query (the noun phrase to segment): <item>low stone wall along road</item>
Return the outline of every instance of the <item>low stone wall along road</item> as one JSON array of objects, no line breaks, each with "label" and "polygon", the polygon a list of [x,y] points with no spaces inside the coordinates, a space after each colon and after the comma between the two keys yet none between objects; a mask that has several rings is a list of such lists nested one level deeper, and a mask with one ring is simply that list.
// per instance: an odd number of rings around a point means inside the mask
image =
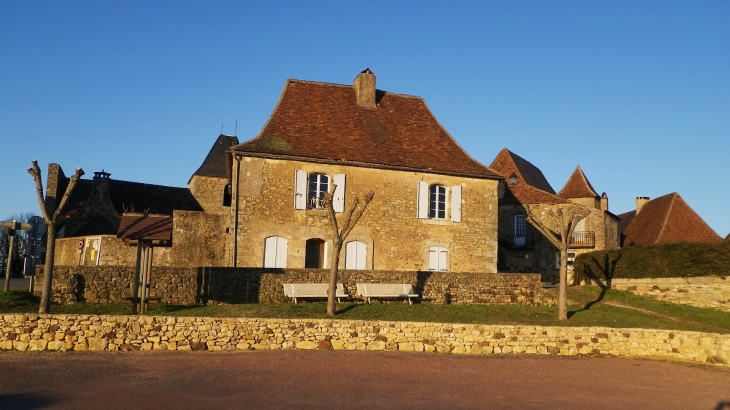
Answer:
[{"label": "low stone wall along road", "polygon": [[638,359],[498,355],[489,356],[436,355],[420,353],[385,352],[278,351],[197,352],[0,352],[0,409],[11,409],[227,409],[284,408],[313,409],[445,409],[664,409],[727,409],[730,404],[730,372],[724,368]]}]

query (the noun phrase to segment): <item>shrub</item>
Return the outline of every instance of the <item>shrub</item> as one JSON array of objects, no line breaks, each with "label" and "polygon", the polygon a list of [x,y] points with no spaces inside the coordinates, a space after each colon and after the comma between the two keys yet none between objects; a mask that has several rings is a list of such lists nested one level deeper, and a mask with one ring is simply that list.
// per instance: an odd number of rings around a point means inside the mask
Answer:
[{"label": "shrub", "polygon": [[574,268],[576,281],[590,280],[609,287],[612,278],[656,278],[716,276],[724,278],[730,276],[730,243],[726,242],[717,243],[674,243],[643,246],[631,246],[617,250],[597,251],[580,255],[575,259]]}]

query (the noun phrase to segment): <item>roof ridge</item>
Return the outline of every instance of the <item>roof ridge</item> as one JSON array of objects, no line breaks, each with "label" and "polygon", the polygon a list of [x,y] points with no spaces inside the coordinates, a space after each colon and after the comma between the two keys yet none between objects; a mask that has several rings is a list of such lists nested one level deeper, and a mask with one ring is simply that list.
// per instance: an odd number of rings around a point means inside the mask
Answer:
[{"label": "roof ridge", "polygon": [[[327,86],[346,87],[352,88],[355,87],[351,84],[347,84],[333,83],[318,81],[289,78],[286,82],[297,82],[302,83],[323,85]],[[379,91],[387,94],[393,96],[403,97],[410,98],[425,100],[422,96],[400,93],[378,89],[376,87],[376,92]]]}]

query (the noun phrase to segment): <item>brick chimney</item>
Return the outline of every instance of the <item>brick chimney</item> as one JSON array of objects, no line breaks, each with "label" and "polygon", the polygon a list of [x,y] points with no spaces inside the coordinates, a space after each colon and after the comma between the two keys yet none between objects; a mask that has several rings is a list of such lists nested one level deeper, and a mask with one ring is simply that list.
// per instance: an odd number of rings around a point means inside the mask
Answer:
[{"label": "brick chimney", "polygon": [[369,108],[377,108],[375,96],[376,96],[376,77],[369,68],[367,68],[357,76],[354,81],[354,87],[356,95],[357,103],[360,107]]},{"label": "brick chimney", "polygon": [[637,197],[636,200],[636,215],[638,215],[641,209],[646,203],[650,201],[650,198],[648,197]]}]

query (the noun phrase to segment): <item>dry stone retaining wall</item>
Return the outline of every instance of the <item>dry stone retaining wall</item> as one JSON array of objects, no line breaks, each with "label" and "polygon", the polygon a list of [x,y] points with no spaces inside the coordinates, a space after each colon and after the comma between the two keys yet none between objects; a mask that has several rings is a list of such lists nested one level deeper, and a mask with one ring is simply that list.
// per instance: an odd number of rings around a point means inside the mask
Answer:
[{"label": "dry stone retaining wall", "polygon": [[730,367],[730,335],[683,331],[609,328],[599,327],[562,327],[483,325],[405,322],[294,319],[216,318],[136,316],[45,315],[8,314],[0,316],[0,350],[33,351],[51,350],[68,351],[170,350],[267,350],[278,349],[323,350],[379,350],[482,355],[516,353],[570,356],[588,354],[672,359],[714,364]]},{"label": "dry stone retaining wall", "polygon": [[[185,305],[231,303],[285,302],[282,283],[329,283],[329,270],[198,267],[152,267],[150,297],[158,298],[164,303]],[[554,304],[554,298],[542,291],[539,274],[488,274],[441,272],[363,271],[339,271],[339,278],[350,295],[356,296],[356,283],[408,283],[414,286],[426,303],[483,304],[491,305],[518,304],[532,306]],[[97,303],[114,303],[132,295],[134,268],[107,266],[55,266],[53,278],[53,300],[62,303],[70,302],[70,292],[68,281],[71,275],[78,273],[84,277],[84,300]],[[40,269],[36,281],[42,283],[43,274]]]},{"label": "dry stone retaining wall", "polygon": [[612,288],[625,291],[675,304],[684,304],[702,308],[712,308],[724,311],[730,312],[730,278],[723,279],[719,277],[693,277],[689,278],[655,278],[633,279],[613,279],[611,283]]}]

